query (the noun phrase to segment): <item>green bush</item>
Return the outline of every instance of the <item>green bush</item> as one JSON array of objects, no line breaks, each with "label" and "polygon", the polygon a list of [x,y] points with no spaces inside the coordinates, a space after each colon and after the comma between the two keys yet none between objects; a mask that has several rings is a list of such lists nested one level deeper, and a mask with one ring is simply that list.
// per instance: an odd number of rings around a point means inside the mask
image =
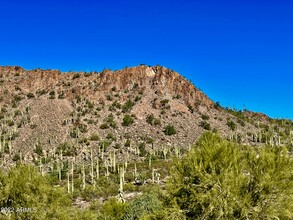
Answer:
[{"label": "green bush", "polygon": [[41,146],[42,145],[37,144],[35,147],[34,152],[40,156],[44,155],[43,154],[43,150]]},{"label": "green bush", "polygon": [[163,204],[162,203],[154,193],[149,193],[151,194],[146,194],[134,199],[129,205],[126,210],[126,212],[122,219],[124,220],[141,219],[159,219],[154,217],[159,215],[163,208]]},{"label": "green bush", "polygon": [[204,120],[205,121],[201,121],[200,126],[206,130],[210,130],[209,131],[211,130],[211,126],[209,122],[208,124],[208,122]]},{"label": "green bush", "polygon": [[199,140],[195,148],[192,149],[190,153],[178,161],[171,172],[172,176],[168,184],[168,190],[170,194],[170,201],[175,201],[179,208],[185,212],[188,219],[293,219],[293,173],[292,169],[293,165],[293,160],[288,154],[285,148],[279,148],[263,147],[259,149],[251,147],[238,145],[221,139],[218,135],[211,133],[205,133]]},{"label": "green bush", "polygon": [[28,93],[27,96],[29,99],[34,98],[35,98],[34,94],[32,93]]},{"label": "green bush", "polygon": [[129,99],[122,107],[122,112],[127,113],[125,112],[129,112],[134,105],[134,103]]},{"label": "green bush", "polygon": [[51,91],[49,94],[49,99],[55,99],[55,91]]},{"label": "green bush", "polygon": [[111,112],[111,115],[110,113],[106,119],[106,121],[110,127],[115,128],[117,127],[116,123],[114,119],[114,116]]},{"label": "green bush", "polygon": [[74,80],[75,79],[80,78],[80,74],[78,73],[76,73],[74,74],[72,79]]},{"label": "green bush", "polygon": [[200,117],[204,120],[209,120],[209,116],[204,114]]},{"label": "green bush", "polygon": [[194,111],[194,108],[190,105],[188,105],[188,108],[191,113],[195,112]]},{"label": "green bush", "polygon": [[64,99],[65,98],[65,94],[64,91],[60,91],[62,92],[58,95],[58,99]]},{"label": "green bush", "polygon": [[78,138],[78,129],[77,128],[73,128],[73,129],[70,133],[71,138]]},{"label": "green bush", "polygon": [[168,136],[176,134],[176,128],[175,130],[174,126],[170,125],[169,125],[165,126],[163,133],[164,131],[165,135],[170,135]]},{"label": "green bush", "polygon": [[107,201],[106,201],[100,210],[100,217],[99,219],[115,220],[122,219],[124,214],[127,207],[127,204],[125,203],[118,202],[116,198],[111,198]]},{"label": "green bush", "polygon": [[133,116],[131,116],[127,114],[127,115],[124,116],[122,124],[124,126],[129,126],[134,123],[134,119],[131,117]]},{"label": "green bush", "polygon": [[232,131],[235,131],[236,127],[237,127],[235,123],[231,120],[228,120],[226,124]]},{"label": "green bush", "polygon": [[151,114],[147,116],[146,121],[148,124],[157,126],[161,125],[160,119],[156,118],[155,118],[153,114]]},{"label": "green bush", "polygon": [[90,138],[91,141],[99,141],[100,139],[98,134],[95,133],[91,135]]},{"label": "green bush", "polygon": [[100,125],[100,129],[108,129],[109,127],[110,126],[106,123],[104,123]]},{"label": "green bush", "polygon": [[[41,219],[39,220],[48,219],[64,219],[69,215],[65,213],[71,213],[75,209],[70,209],[71,201],[68,195],[64,192],[62,188],[55,188],[50,185],[47,177],[43,177],[35,171],[35,168],[31,166],[19,165],[10,169],[6,175],[0,170],[0,207],[5,207],[12,212],[10,218],[7,212],[7,218],[5,218],[3,213],[1,219]],[[18,211],[20,210],[24,210],[25,207],[25,211]]]},{"label": "green bush", "polygon": [[155,118],[153,114],[151,114],[147,116],[146,121],[148,124],[153,125],[153,122]]}]

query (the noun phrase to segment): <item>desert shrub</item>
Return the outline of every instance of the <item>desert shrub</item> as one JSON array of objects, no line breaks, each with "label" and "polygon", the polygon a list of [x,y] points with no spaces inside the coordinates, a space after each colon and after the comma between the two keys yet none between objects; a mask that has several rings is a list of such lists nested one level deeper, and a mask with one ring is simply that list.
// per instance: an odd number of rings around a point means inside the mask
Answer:
[{"label": "desert shrub", "polygon": [[[0,203],[0,207],[7,207],[7,211],[14,211],[11,214],[12,219],[66,219],[69,213],[73,213],[75,209],[70,209],[71,201],[68,194],[64,193],[63,188],[55,188],[50,185],[47,176],[43,177],[38,173],[34,167],[26,165],[19,165],[10,169],[6,175],[0,170],[0,194],[1,198]],[[26,208],[26,211],[16,211],[22,209],[20,208]],[[9,213],[7,212],[4,214],[9,215]]]},{"label": "desert shrub", "polygon": [[194,111],[194,108],[190,105],[188,105],[188,108],[191,113],[195,112]]},{"label": "desert shrub", "polygon": [[168,136],[176,134],[176,130],[174,126],[169,124],[170,125],[165,126],[164,130],[162,131],[166,134],[164,135],[170,135]]},{"label": "desert shrub", "polygon": [[228,120],[226,124],[232,131],[235,131],[236,127],[237,127],[235,123],[231,120]]},{"label": "desert shrub", "polygon": [[77,128],[73,128],[72,132],[71,130],[70,133],[70,137],[73,138],[78,138],[79,133]]},{"label": "desert shrub", "polygon": [[108,139],[104,140],[102,140],[99,144],[100,147],[104,147],[104,151],[106,151],[107,147],[111,145],[112,141]]},{"label": "desert shrub", "polygon": [[153,125],[153,122],[155,118],[153,114],[149,115],[148,115],[146,119],[146,122],[151,125]]},{"label": "desert shrub", "polygon": [[136,96],[134,100],[134,102],[136,102],[140,100],[141,100],[141,96]]},{"label": "desert shrub", "polygon": [[9,127],[10,125],[10,127],[14,125],[15,124],[13,120],[8,120],[7,123]]},{"label": "desert shrub", "polygon": [[91,101],[87,100],[86,103],[86,104],[89,109],[93,109],[94,105]]},{"label": "desert shrub", "polygon": [[209,122],[208,124],[208,122],[204,120],[205,121],[201,121],[200,124],[200,126],[206,130],[211,130],[211,126]]},{"label": "desert shrub", "polygon": [[38,127],[37,124],[32,123],[31,125],[30,123],[30,128],[33,129],[37,128]]},{"label": "desert shrub", "polygon": [[122,107],[122,112],[124,112],[125,113],[130,111],[134,105],[134,104],[130,99],[125,103],[124,104]]},{"label": "desert shrub", "polygon": [[134,121],[133,117],[127,114],[126,114],[123,119],[122,126],[129,126],[134,123]]},{"label": "desert shrub", "polygon": [[28,93],[27,96],[27,98],[31,99],[36,97],[34,95],[33,93]]},{"label": "desert shrub", "polygon": [[156,118],[155,118],[153,114],[151,114],[147,116],[146,121],[147,123],[151,125],[160,126],[161,124],[160,119]]},{"label": "desert shrub", "polygon": [[160,126],[161,124],[161,122],[159,118],[155,118],[153,124],[156,126]]},{"label": "desert shrub", "polygon": [[47,91],[43,89],[41,90],[37,90],[36,93],[38,96],[41,96],[47,93]]},{"label": "desert shrub", "polygon": [[168,99],[164,99],[160,101],[160,102],[162,106],[166,106],[167,103],[168,105],[169,100]]},{"label": "desert shrub", "polygon": [[75,146],[71,144],[67,143],[69,142],[63,142],[65,143],[61,143],[57,148],[57,152],[60,156],[62,150],[62,155],[65,156],[72,156],[76,155],[77,151]]},{"label": "desert shrub", "polygon": [[83,144],[89,145],[90,144],[88,139],[85,137],[84,137],[80,139],[79,138],[78,143]]},{"label": "desert shrub", "polygon": [[113,102],[111,106],[113,106],[115,108],[121,109],[122,107],[122,105],[116,100],[117,101]]},{"label": "desert shrub", "polygon": [[19,95],[14,95],[13,99],[14,99],[15,102],[18,102],[22,100],[24,98]]},{"label": "desert shrub", "polygon": [[148,152],[147,152],[145,148],[145,144],[144,143],[140,143],[139,146],[139,156],[143,157],[147,155]]},{"label": "desert shrub", "polygon": [[124,145],[126,147],[130,147],[131,143],[131,140],[129,139],[127,139]]},{"label": "desert shrub", "polygon": [[65,95],[64,91],[60,91],[62,92],[58,95],[58,99],[64,99]]},{"label": "desert shrub", "polygon": [[200,116],[202,117],[201,118],[204,120],[209,120],[209,116],[204,114]]},{"label": "desert shrub", "polygon": [[76,73],[74,74],[72,79],[74,80],[75,79],[80,78],[80,74],[78,73]]},{"label": "desert shrub", "polygon": [[113,133],[108,133],[106,136],[107,139],[114,141],[116,141],[116,138]]},{"label": "desert shrub", "polygon": [[37,144],[35,146],[34,152],[40,156],[44,155],[43,154],[43,150],[41,145]]},{"label": "desert shrub", "polygon": [[15,153],[12,159],[12,160],[16,162],[20,160],[21,158],[20,159],[20,154],[19,153]]},{"label": "desert shrub", "polygon": [[115,128],[117,127],[116,123],[114,119],[114,116],[111,112],[111,115],[110,113],[106,119],[106,121],[110,127]]},{"label": "desert shrub", "polygon": [[163,208],[163,204],[159,199],[154,193],[149,193],[151,194],[146,194],[136,198],[131,202],[127,208],[125,213],[122,219],[124,220],[141,219],[158,219],[154,217],[159,215]]},{"label": "desert shrub", "polygon": [[188,219],[288,219],[292,219],[293,201],[293,171],[292,173],[293,161],[286,149],[281,147],[279,148],[263,147],[259,149],[247,146],[243,146],[233,143],[224,140],[217,135],[212,133],[206,133],[201,137],[196,145],[188,154],[178,161],[171,171],[172,176],[168,184],[168,190],[170,194],[169,201],[175,201],[181,210],[184,211]]},{"label": "desert shrub", "polygon": [[107,94],[106,97],[106,98],[108,101],[112,101],[113,99],[112,95],[111,94]]},{"label": "desert shrub", "polygon": [[51,99],[55,99],[55,91],[51,91],[49,94],[49,98]]},{"label": "desert shrub", "polygon": [[90,140],[93,141],[99,141],[99,139],[100,139],[98,134],[94,133],[90,136]]},{"label": "desert shrub", "polygon": [[127,207],[127,204],[125,203],[118,202],[116,198],[110,198],[109,200],[104,203],[100,210],[100,218],[97,219],[104,219],[111,220],[122,219],[124,214]]},{"label": "desert shrub", "polygon": [[220,101],[219,103],[218,101],[214,103],[214,107],[218,110],[222,109],[221,108]]},{"label": "desert shrub", "polygon": [[83,133],[85,133],[89,130],[87,130],[87,125],[85,124],[79,124],[78,127],[79,131]]},{"label": "desert shrub", "polygon": [[238,118],[237,120],[237,124],[238,122],[243,128],[245,126],[245,122],[241,119]]},{"label": "desert shrub", "polygon": [[174,96],[173,95],[173,99],[180,99],[182,97],[180,96],[182,95],[178,94]]},{"label": "desert shrub", "polygon": [[100,125],[100,129],[108,129],[109,127],[110,126],[106,123],[104,123]]}]

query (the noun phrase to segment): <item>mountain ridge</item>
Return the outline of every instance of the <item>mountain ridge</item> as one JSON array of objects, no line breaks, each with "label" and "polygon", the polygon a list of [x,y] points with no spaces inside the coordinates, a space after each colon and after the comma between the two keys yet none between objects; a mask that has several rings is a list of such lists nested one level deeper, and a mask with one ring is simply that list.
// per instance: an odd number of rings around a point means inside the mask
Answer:
[{"label": "mountain ridge", "polygon": [[[285,135],[280,135],[292,126],[292,121],[281,122],[274,120],[263,114],[246,111],[238,111],[222,108],[219,103],[215,103],[189,81],[178,73],[165,67],[140,65],[138,66],[115,71],[105,69],[101,72],[67,72],[63,73],[58,70],[45,70],[37,69],[27,71],[20,67],[0,67],[0,98],[2,134],[2,144],[5,139],[4,148],[8,154],[7,161],[12,160],[12,155],[18,152],[28,161],[34,161],[40,156],[36,151],[37,146],[41,148],[40,155],[54,154],[61,149],[81,161],[85,145],[91,147],[96,153],[103,147],[106,154],[116,149],[122,159],[126,154],[132,160],[143,160],[150,151],[174,151],[176,147],[184,151],[199,138],[201,134],[208,130],[216,132],[230,140],[245,144],[253,144],[257,146],[264,144],[284,144],[293,140],[286,137],[291,135],[291,131]],[[280,126],[279,130],[275,130],[274,126]]]}]

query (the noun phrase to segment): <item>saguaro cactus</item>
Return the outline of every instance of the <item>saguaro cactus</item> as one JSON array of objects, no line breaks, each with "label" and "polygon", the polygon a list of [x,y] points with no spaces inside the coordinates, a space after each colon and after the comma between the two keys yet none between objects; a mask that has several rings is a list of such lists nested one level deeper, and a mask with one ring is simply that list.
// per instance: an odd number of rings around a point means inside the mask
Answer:
[{"label": "saguaro cactus", "polygon": [[113,157],[113,171],[116,172],[116,157],[115,150],[114,148]]},{"label": "saguaro cactus", "polygon": [[70,180],[69,177],[70,179],[69,172],[67,172],[67,173],[67,192],[70,193]]},{"label": "saguaro cactus", "polygon": [[124,170],[123,166],[121,167],[120,168],[120,186],[119,190],[122,192],[123,192],[124,178]]},{"label": "saguaro cactus", "polygon": [[58,163],[57,161],[57,167],[58,173],[59,181],[60,183],[62,178],[61,173],[61,166],[60,162],[61,164],[60,160]]},{"label": "saguaro cactus", "polygon": [[96,176],[98,180],[99,178],[99,159],[97,156],[96,163]]},{"label": "saguaro cactus", "polygon": [[84,163],[83,161],[82,168],[82,176],[83,186],[82,185],[83,189],[84,191],[86,186],[85,175],[85,170]]},{"label": "saguaro cactus", "polygon": [[72,163],[71,166],[72,164],[71,171],[72,179],[71,186],[71,190],[73,194],[74,190],[74,164],[72,159]]},{"label": "saguaro cactus", "polygon": [[94,167],[93,154],[92,147],[91,149],[91,156],[90,154],[91,158],[91,182],[93,185],[94,177]]}]

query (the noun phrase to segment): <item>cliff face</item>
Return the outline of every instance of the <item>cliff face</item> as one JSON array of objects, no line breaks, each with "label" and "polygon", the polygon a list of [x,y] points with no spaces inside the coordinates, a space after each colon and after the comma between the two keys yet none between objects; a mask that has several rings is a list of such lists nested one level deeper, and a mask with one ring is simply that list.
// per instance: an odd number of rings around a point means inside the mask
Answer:
[{"label": "cliff face", "polygon": [[20,75],[13,81],[8,81],[5,87],[9,87],[9,92],[15,92],[18,88],[25,92],[35,92],[42,89],[49,90],[60,89],[57,87],[64,87],[65,93],[70,97],[77,95],[86,95],[92,97],[99,97],[100,93],[104,93],[110,91],[114,88],[119,91],[130,90],[134,87],[142,87],[155,92],[156,94],[182,97],[186,104],[193,107],[199,104],[209,107],[213,107],[213,102],[204,94],[179,74],[164,67],[158,66],[153,67],[143,66],[139,66],[131,68],[127,68],[120,70],[114,72],[110,70],[105,70],[101,73],[91,73],[87,74],[81,73],[62,73],[56,70],[42,70],[38,69],[30,71],[26,71],[19,67],[1,67],[0,70],[5,77],[11,77],[15,75]]}]

